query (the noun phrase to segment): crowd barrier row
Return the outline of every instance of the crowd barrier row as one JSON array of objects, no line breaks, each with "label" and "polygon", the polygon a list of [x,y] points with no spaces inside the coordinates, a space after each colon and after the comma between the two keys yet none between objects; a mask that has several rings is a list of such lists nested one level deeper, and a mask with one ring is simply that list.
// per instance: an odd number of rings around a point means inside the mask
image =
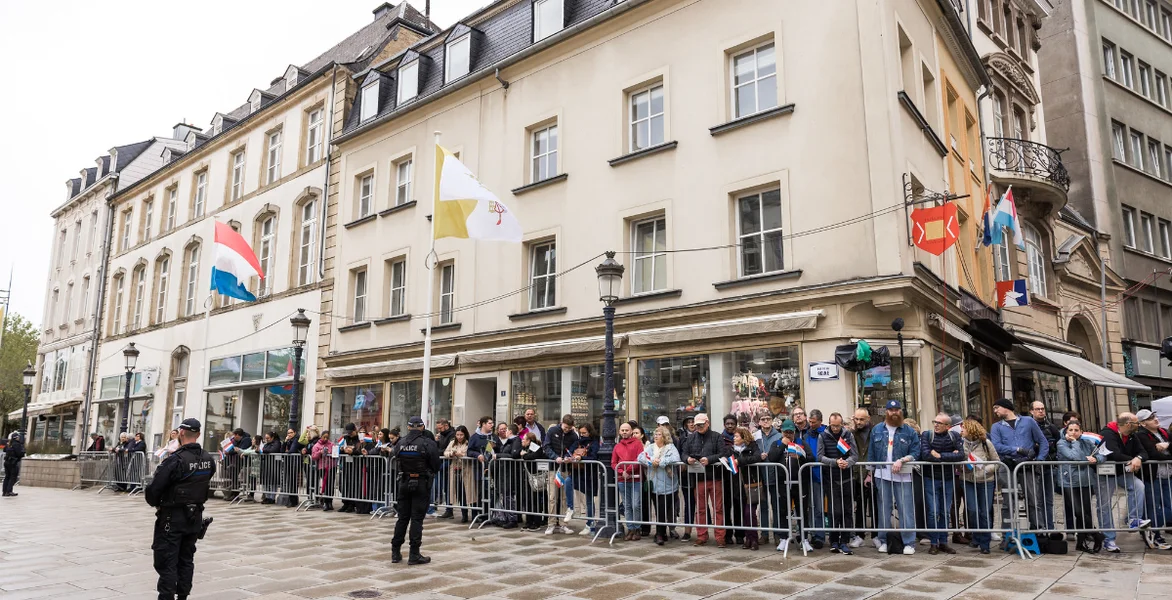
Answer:
[{"label": "crowd barrier row", "polygon": [[[1155,544],[1157,531],[1172,527],[1172,462],[1147,462],[1135,473],[1124,463],[1095,464],[1088,461],[1023,462],[1012,467],[1002,462],[911,462],[894,474],[890,463],[866,462],[840,467],[807,462],[791,473],[783,464],[759,463],[740,467],[678,463],[653,466],[650,461],[617,463],[615,470],[598,461],[550,461],[498,457],[485,459],[445,458],[431,485],[435,511],[460,516],[473,528],[494,525],[556,528],[559,533],[579,533],[597,539],[605,530],[606,517],[610,515],[622,530],[656,536],[659,541],[684,535],[707,541],[710,531],[718,544],[738,543],[750,548],[770,539],[787,552],[789,539],[800,540],[805,553],[813,540],[845,545],[869,536],[883,542],[894,531],[911,544],[918,535],[941,545],[957,534],[987,548],[993,536],[1014,540],[1026,535],[1075,534],[1080,544],[1097,534],[1113,541],[1115,532],[1141,531],[1149,544]],[[395,461],[385,455],[324,457],[316,460],[301,454],[235,454],[220,458],[211,490],[234,503],[253,501],[294,506],[299,510],[331,509],[336,501],[374,519],[394,512],[398,480]],[[153,455],[86,452],[79,454],[80,484],[137,493],[147,486],[160,459]],[[1020,555],[1031,551],[1017,544]],[[611,542],[620,531],[609,531]]]}]

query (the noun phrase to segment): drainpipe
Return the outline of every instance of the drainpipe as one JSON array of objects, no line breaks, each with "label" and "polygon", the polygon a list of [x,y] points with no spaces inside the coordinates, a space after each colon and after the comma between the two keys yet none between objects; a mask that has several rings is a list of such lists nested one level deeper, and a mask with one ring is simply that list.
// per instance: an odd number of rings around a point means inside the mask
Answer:
[{"label": "drainpipe", "polygon": [[104,310],[104,302],[107,283],[107,273],[111,247],[115,209],[109,202],[110,197],[117,191],[118,173],[112,173],[111,189],[104,198],[107,204],[107,225],[104,236],[101,263],[98,270],[97,302],[94,311],[91,346],[86,380],[83,415],[83,424],[80,448],[84,450],[86,441],[91,431],[90,424],[90,416],[93,398],[93,391],[99,344],[101,335]]},{"label": "drainpipe", "polygon": [[[1096,243],[1096,250],[1099,255],[1100,269],[1100,291],[1102,338],[1101,345],[1101,365],[1110,371],[1110,366],[1108,358],[1109,354],[1108,335],[1108,324],[1106,302],[1106,290],[1105,261],[1101,250],[1098,243]],[[1108,410],[1104,414],[1104,418],[1109,418],[1115,412],[1111,410],[1110,393],[1107,388],[1103,388],[1104,408]],[[1096,233],[1096,242],[1099,241]]]}]

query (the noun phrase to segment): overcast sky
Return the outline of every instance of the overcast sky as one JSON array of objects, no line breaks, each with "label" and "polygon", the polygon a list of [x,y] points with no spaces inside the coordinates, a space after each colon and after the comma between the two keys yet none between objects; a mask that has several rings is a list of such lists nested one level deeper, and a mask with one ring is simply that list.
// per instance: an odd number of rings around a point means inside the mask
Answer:
[{"label": "overcast sky", "polygon": [[[54,227],[49,212],[65,200],[65,183],[112,147],[170,134],[172,125],[182,120],[207,128],[216,111],[227,112],[245,102],[253,88],[265,88],[291,64],[304,64],[372,20],[377,0],[335,0],[329,3],[307,0],[203,0],[199,2],[166,2],[139,0],[33,2],[0,0],[0,53],[12,67],[0,99],[0,114],[7,115],[0,152],[0,290],[7,287],[9,268],[13,269],[12,310],[39,324],[42,314]],[[492,0],[431,0],[432,20],[444,28]],[[422,13],[425,0],[409,0]]]}]

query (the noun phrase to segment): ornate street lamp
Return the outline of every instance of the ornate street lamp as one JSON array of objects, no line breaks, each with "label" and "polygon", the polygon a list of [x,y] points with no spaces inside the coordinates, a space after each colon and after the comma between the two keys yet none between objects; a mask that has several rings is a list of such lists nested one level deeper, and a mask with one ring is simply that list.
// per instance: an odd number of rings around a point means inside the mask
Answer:
[{"label": "ornate street lamp", "polygon": [[311,322],[305,314],[304,309],[298,309],[298,313],[289,319],[294,331],[293,347],[294,351],[293,379],[292,388],[292,399],[289,414],[289,428],[299,435],[300,407],[302,403],[301,374],[301,365],[303,348],[306,342]]},{"label": "ornate street lamp", "polygon": [[126,372],[125,377],[125,390],[122,411],[122,417],[120,433],[128,432],[131,385],[137,360],[140,353],[136,348],[134,342],[131,342],[123,351]]},{"label": "ornate street lamp", "polygon": [[24,391],[25,395],[21,421],[21,434],[22,440],[27,442],[28,438],[27,421],[27,414],[31,396],[31,391],[36,375],[36,369],[31,365],[31,361],[27,361],[27,368],[22,371]]},{"label": "ornate street lamp", "polygon": [[[614,260],[615,251],[607,251],[605,260],[596,267],[599,287],[599,299],[604,303],[605,337],[605,358],[603,411],[601,425],[601,441],[599,451],[599,458],[605,466],[610,464],[617,433],[615,404],[613,322],[615,311],[614,304],[619,298],[625,267]],[[599,537],[614,535],[617,531],[617,515],[614,507],[607,507],[604,500],[602,509],[606,516],[606,525]],[[608,489],[616,485],[614,471],[606,468]],[[605,497],[618,497],[608,493]]]}]

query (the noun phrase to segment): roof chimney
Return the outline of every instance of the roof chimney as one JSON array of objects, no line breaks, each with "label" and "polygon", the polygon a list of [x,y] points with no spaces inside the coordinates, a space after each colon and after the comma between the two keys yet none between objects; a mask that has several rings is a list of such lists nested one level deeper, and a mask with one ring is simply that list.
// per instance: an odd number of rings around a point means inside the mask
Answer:
[{"label": "roof chimney", "polygon": [[395,5],[390,2],[384,2],[373,10],[374,18],[375,21],[379,20],[381,17],[395,9]]},{"label": "roof chimney", "polygon": [[425,0],[425,8],[424,15],[426,20],[430,22],[430,14],[431,0]]}]

